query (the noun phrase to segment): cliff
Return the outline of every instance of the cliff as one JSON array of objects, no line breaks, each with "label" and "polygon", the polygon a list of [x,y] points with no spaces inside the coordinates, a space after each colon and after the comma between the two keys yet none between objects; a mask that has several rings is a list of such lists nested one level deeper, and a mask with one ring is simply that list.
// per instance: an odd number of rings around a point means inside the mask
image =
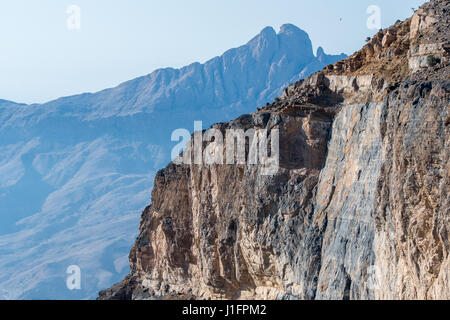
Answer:
[{"label": "cliff", "polygon": [[[141,211],[148,203],[156,172],[169,163],[172,146],[171,133],[178,128],[191,128],[194,120],[201,118],[205,127],[219,121],[227,121],[245,113],[254,111],[256,105],[263,105],[280,95],[287,85],[319,70],[328,64],[343,59],[347,55],[326,55],[322,49],[314,56],[312,43],[307,33],[292,25],[283,25],[278,33],[271,27],[265,28],[248,42],[202,64],[195,63],[179,69],[168,68],[125,82],[114,88],[62,98],[43,104],[24,105],[0,99],[0,299],[95,299],[99,291],[123,279],[129,272],[128,254],[137,236]],[[81,290],[67,290],[67,267],[77,265],[83,271]]]},{"label": "cliff", "polygon": [[[449,180],[450,120],[448,109],[450,95],[449,68],[449,19],[450,1],[432,0],[417,11],[412,18],[380,31],[364,48],[348,58],[288,87],[279,99],[254,113],[229,122],[214,125],[215,132],[226,134],[228,129],[266,130],[272,143],[277,132],[279,137],[279,162],[275,174],[267,174],[262,165],[240,164],[171,164],[156,175],[151,205],[142,214],[140,233],[130,254],[131,273],[124,281],[100,293],[100,299],[443,299],[450,299],[449,232],[450,184]],[[245,146],[247,163],[251,157],[251,140]],[[220,141],[214,139],[211,150],[217,150]]]}]

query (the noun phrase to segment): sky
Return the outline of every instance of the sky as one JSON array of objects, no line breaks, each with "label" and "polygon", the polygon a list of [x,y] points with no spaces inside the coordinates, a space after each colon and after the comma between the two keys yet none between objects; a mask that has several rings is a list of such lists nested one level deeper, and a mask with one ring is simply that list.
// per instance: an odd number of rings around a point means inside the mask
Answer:
[{"label": "sky", "polygon": [[[308,32],[315,48],[322,46],[327,53],[342,53],[351,54],[363,46],[367,37],[373,35],[378,30],[368,29],[368,20],[373,29],[373,18],[379,15],[382,28],[390,26],[398,19],[404,20],[412,15],[412,9],[420,6],[425,0],[263,0],[59,0],[1,0],[0,5],[0,98],[22,103],[41,103],[65,96],[86,92],[94,92],[117,85],[123,82],[164,67],[181,67],[194,62],[204,62],[232,48],[245,44],[267,26],[273,26],[277,32],[282,24],[291,23]],[[380,11],[368,10],[375,5]]]}]

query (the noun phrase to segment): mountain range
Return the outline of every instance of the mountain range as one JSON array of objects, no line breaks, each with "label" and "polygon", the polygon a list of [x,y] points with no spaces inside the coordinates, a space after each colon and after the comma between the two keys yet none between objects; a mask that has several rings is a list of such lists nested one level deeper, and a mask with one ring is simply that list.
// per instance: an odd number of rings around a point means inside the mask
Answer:
[{"label": "mountain range", "polygon": [[[122,279],[129,271],[128,253],[138,233],[140,212],[150,200],[150,194],[156,172],[170,161],[171,133],[179,127],[193,131],[193,120],[202,120],[205,127],[217,122],[226,121],[265,105],[281,94],[286,86],[346,57],[346,55],[327,55],[321,47],[314,55],[311,41],[306,32],[292,25],[282,25],[278,33],[269,26],[245,45],[231,50],[202,64],[195,63],[180,69],[166,68],[102,91],[61,98],[47,103],[26,105],[0,99],[0,299],[91,299],[96,297],[98,291]],[[67,268],[75,264],[81,268],[81,290],[70,291],[66,286]]]},{"label": "mountain range", "polygon": [[[143,212],[138,236],[130,253],[131,272],[119,283],[100,292],[99,299],[112,300],[323,300],[449,300],[450,293],[450,0],[431,0],[415,11],[412,17],[379,31],[357,52],[286,88],[278,99],[266,106],[227,122],[216,123],[205,133],[204,148],[205,159],[211,154],[220,161],[200,163],[192,152],[184,152],[185,163],[174,161],[158,172],[155,178],[152,200]],[[197,154],[202,146],[194,133],[193,139]],[[227,134],[247,132],[248,140]],[[232,164],[234,155],[247,160]]]}]

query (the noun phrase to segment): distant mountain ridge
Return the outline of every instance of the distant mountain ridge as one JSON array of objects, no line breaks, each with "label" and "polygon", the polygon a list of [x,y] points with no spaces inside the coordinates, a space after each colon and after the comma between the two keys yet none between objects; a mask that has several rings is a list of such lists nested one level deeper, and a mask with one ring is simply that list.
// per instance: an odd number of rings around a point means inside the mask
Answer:
[{"label": "distant mountain ridge", "polygon": [[[243,113],[248,113],[278,97],[287,85],[347,56],[343,55],[326,55],[320,47],[315,56],[307,33],[292,25],[284,25],[277,34],[273,28],[266,28],[246,45],[233,49],[203,64],[195,63],[180,69],[160,69],[148,75],[124,83],[116,87],[98,92],[65,97],[43,104],[26,105],[0,100],[0,253],[0,299],[84,299],[95,298],[98,291],[120,280],[128,271],[128,253],[136,236],[140,213],[148,202],[156,171],[169,162],[170,150],[173,144],[170,140],[171,131],[178,128],[192,129],[193,120],[202,120],[205,127],[215,122],[229,120]],[[82,271],[82,290],[70,292],[66,287],[66,268],[71,265],[79,265]]]},{"label": "distant mountain ridge", "polygon": [[306,32],[290,24],[282,25],[278,35],[272,27],[267,27],[244,46],[229,50],[221,56],[213,58],[204,64],[194,63],[180,69],[166,68],[157,70],[145,76],[125,82],[114,88],[106,89],[96,93],[88,93],[61,98],[41,105],[34,105],[26,114],[70,116],[77,116],[86,120],[128,115],[143,112],[149,113],[162,110],[178,111],[188,106],[210,109],[225,109],[238,110],[237,115],[248,109],[248,105],[262,105],[271,101],[280,94],[280,88],[283,88],[305,76],[346,57],[346,54],[334,55],[327,55],[320,46],[315,57],[311,41]]}]

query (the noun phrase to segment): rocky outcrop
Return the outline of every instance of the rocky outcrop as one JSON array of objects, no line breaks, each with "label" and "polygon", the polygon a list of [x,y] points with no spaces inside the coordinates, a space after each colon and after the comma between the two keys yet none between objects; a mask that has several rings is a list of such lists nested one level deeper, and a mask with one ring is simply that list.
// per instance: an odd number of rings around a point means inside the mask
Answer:
[{"label": "rocky outcrop", "polygon": [[[273,175],[263,175],[260,165],[178,165],[173,163],[157,174],[151,205],[143,213],[138,237],[130,255],[132,273],[121,283],[100,293],[100,299],[438,299],[450,299],[450,276],[449,259],[450,245],[449,118],[450,84],[448,77],[449,1],[433,0],[422,7],[413,17],[377,34],[363,49],[347,59],[287,88],[280,99],[254,113],[212,127],[221,132],[231,129],[265,129],[269,133],[279,131],[279,170]],[[411,68],[412,52],[431,45],[439,62]],[[246,147],[246,158],[250,157],[250,140]]]},{"label": "rocky outcrop", "polygon": [[[129,272],[128,254],[137,236],[141,210],[147,205],[156,172],[169,163],[172,146],[171,133],[178,128],[191,128],[194,121],[201,118],[205,127],[219,121],[226,121],[255,110],[255,105],[263,105],[280,95],[287,85],[320,70],[326,65],[347,57],[346,55],[328,55],[320,48],[314,56],[312,43],[307,33],[292,25],[283,25],[278,33],[270,27],[265,28],[245,45],[228,50],[224,54],[203,63],[195,63],[179,69],[168,68],[156,70],[148,75],[125,82],[114,88],[62,98],[43,104],[23,105],[0,99],[0,299],[95,299],[99,291],[123,279]],[[80,290],[66,290],[67,267],[77,265],[82,271],[83,282]]]}]

